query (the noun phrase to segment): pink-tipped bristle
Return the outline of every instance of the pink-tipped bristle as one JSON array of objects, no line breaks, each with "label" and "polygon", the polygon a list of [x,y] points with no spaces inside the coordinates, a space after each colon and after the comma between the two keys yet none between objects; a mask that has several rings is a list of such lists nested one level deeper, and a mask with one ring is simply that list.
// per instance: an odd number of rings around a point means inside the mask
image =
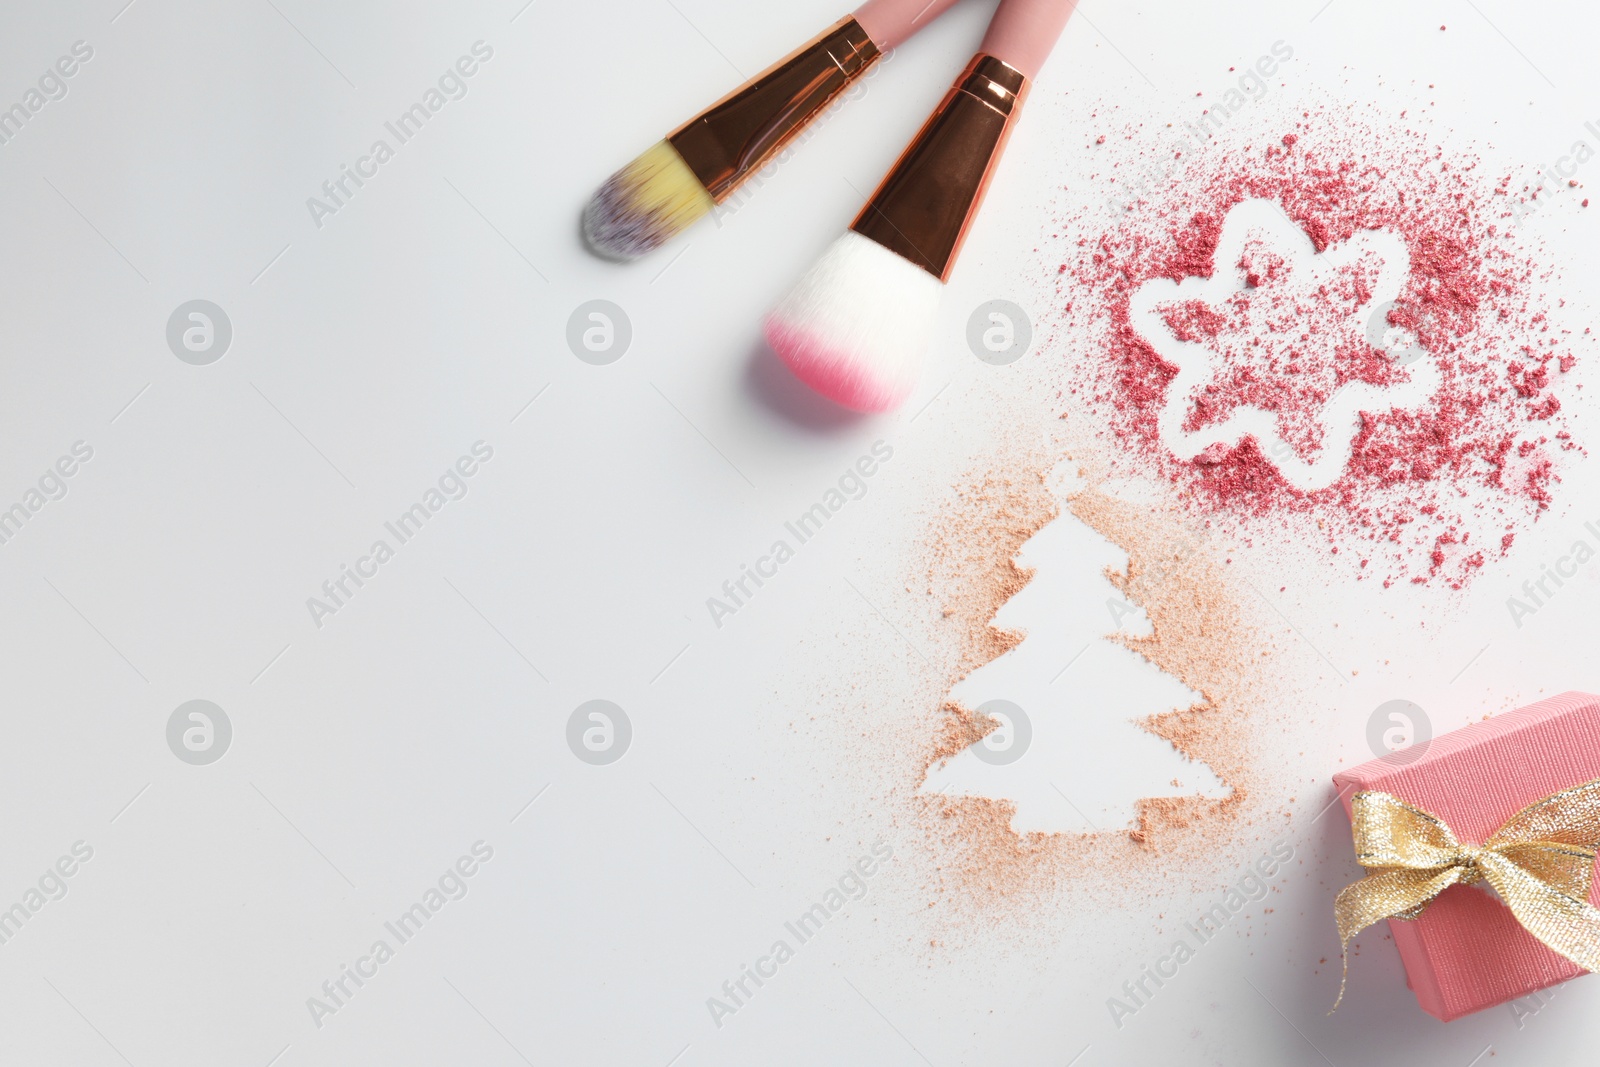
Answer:
[{"label": "pink-tipped bristle", "polygon": [[802,325],[789,322],[775,314],[767,317],[764,326],[767,342],[797,377],[814,391],[834,402],[853,410],[868,413],[883,413],[898,407],[909,394],[912,382],[891,382],[871,373],[866,362],[856,355],[829,343]]},{"label": "pink-tipped bristle", "polygon": [[941,280],[865,235],[848,229],[831,244],[767,317],[765,333],[771,345],[802,381],[829,400],[858,411],[883,412],[898,406],[915,387],[921,362],[930,345]]}]

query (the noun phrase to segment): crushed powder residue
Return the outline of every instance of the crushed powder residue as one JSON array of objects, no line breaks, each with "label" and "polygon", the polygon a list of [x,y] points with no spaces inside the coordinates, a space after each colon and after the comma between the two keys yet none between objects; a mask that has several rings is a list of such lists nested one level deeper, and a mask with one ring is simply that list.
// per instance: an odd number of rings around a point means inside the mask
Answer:
[{"label": "crushed powder residue", "polygon": [[[1248,543],[1282,536],[1291,522],[1298,536],[1350,561],[1355,577],[1461,587],[1551,505],[1565,454],[1580,452],[1562,409],[1583,388],[1573,372],[1593,335],[1560,319],[1559,274],[1519,222],[1541,191],[1431,129],[1426,116],[1341,102],[1232,122],[1220,137],[1173,151],[1173,135],[1101,107],[1094,121],[1123,135],[1088,149],[1098,154],[1091,184],[1060,193],[1056,235],[1043,247],[1066,382],[1062,393],[1092,412],[1108,461],[1124,476],[1155,477],[1172,485],[1190,514],[1228,529]],[[1181,403],[1185,433],[1218,424],[1245,405],[1271,415],[1284,446],[1308,463],[1323,447],[1323,408],[1343,387],[1403,387],[1424,369],[1439,378],[1428,399],[1386,409],[1379,400],[1359,412],[1349,464],[1328,488],[1302,489],[1286,481],[1265,444],[1250,434],[1179,460],[1163,442],[1158,422],[1169,403]],[[1269,200],[1321,252],[1375,230],[1398,236],[1409,254],[1410,274],[1384,322],[1363,321],[1364,309],[1382,310],[1373,294],[1374,263],[1356,262],[1333,283],[1297,280],[1272,242],[1250,244],[1239,263],[1215,262],[1228,212],[1247,199]],[[1214,379],[1185,397],[1168,397],[1178,371],[1141,333],[1129,309],[1134,293],[1152,279],[1210,278],[1216,271],[1239,272],[1245,286],[1219,307],[1192,300],[1162,309],[1174,339],[1203,346],[1215,356]],[[1378,348],[1370,337],[1387,331],[1393,345],[1410,338],[1403,355]]]},{"label": "crushed powder residue", "polygon": [[[1129,601],[1144,607],[1154,630],[1149,636],[1108,635],[1204,696],[1201,702],[1138,722],[1189,758],[1207,764],[1230,789],[1226,797],[1151,798],[1139,802],[1134,825],[1097,832],[1019,833],[1012,824],[1016,806],[1008,800],[932,794],[921,789],[929,769],[981,739],[999,723],[946,697],[928,701],[905,781],[892,790],[900,832],[921,839],[906,855],[930,857],[922,871],[930,919],[948,940],[979,931],[1000,912],[1023,924],[1046,920],[1052,903],[1066,893],[1126,901],[1132,888],[1170,884],[1174,874],[1191,874],[1202,881],[1231,843],[1255,836],[1250,827],[1264,815],[1253,806],[1264,772],[1255,759],[1263,733],[1283,726],[1268,709],[1274,639],[1256,630],[1209,549],[1162,509],[1122,502],[1091,488],[1076,492],[1065,503],[1074,516],[1129,552],[1129,567],[1106,575]],[[963,481],[929,531],[915,589],[931,598],[940,638],[953,650],[934,684],[945,695],[963,678],[1016,645],[1024,635],[992,626],[995,614],[1031,577],[1014,562],[1022,543],[1058,515],[1060,506],[1045,484],[1050,457],[1032,456]]]}]

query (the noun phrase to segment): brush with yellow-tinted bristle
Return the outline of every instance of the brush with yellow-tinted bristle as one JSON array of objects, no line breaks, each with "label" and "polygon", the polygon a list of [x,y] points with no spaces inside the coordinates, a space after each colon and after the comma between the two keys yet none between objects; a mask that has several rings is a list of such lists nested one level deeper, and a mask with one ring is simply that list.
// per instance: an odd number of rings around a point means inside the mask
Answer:
[{"label": "brush with yellow-tinted bristle", "polygon": [[583,233],[589,245],[597,254],[619,261],[632,260],[656,248],[707,214],[716,205],[711,195],[672,144],[662,140],[607,180],[587,205],[582,215]]},{"label": "brush with yellow-tinted bristle", "polygon": [[592,250],[607,258],[626,261],[646,254],[700,219],[774,158],[882,57],[883,53],[956,0],[868,0],[854,15],[848,16],[669,135],[605,182],[582,212],[583,233]]}]

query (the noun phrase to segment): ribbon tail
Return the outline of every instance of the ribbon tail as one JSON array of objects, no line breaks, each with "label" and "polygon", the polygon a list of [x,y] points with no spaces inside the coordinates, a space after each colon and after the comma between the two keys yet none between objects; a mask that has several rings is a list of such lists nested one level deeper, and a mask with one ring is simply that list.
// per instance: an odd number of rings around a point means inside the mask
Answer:
[{"label": "ribbon tail", "polygon": [[1553,951],[1588,971],[1600,971],[1600,911],[1584,900],[1569,895],[1499,853],[1488,852],[1478,857],[1478,866],[1522,926]]},{"label": "ribbon tail", "polygon": [[1341,943],[1342,974],[1339,995],[1329,1014],[1337,1010],[1345,991],[1348,974],[1348,943],[1362,930],[1380,920],[1419,910],[1446,888],[1460,880],[1466,872],[1460,866],[1452,866],[1442,870],[1432,869],[1391,868],[1377,871],[1348,886],[1339,893],[1335,903],[1335,916]]}]

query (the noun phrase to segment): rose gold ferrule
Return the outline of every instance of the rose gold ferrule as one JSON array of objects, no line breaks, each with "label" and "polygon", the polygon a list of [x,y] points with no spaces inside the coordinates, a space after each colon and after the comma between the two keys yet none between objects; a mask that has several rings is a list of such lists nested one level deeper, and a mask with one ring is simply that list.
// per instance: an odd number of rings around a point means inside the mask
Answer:
[{"label": "rose gold ferrule", "polygon": [[947,280],[971,223],[977,212],[1028,89],[1028,79],[1019,71],[992,56],[977,54],[861,211],[851,228],[916,264],[943,281]]},{"label": "rose gold ferrule", "polygon": [[882,56],[878,48],[854,18],[848,16],[684,125],[667,138],[715,200],[719,203],[774,156]]}]

